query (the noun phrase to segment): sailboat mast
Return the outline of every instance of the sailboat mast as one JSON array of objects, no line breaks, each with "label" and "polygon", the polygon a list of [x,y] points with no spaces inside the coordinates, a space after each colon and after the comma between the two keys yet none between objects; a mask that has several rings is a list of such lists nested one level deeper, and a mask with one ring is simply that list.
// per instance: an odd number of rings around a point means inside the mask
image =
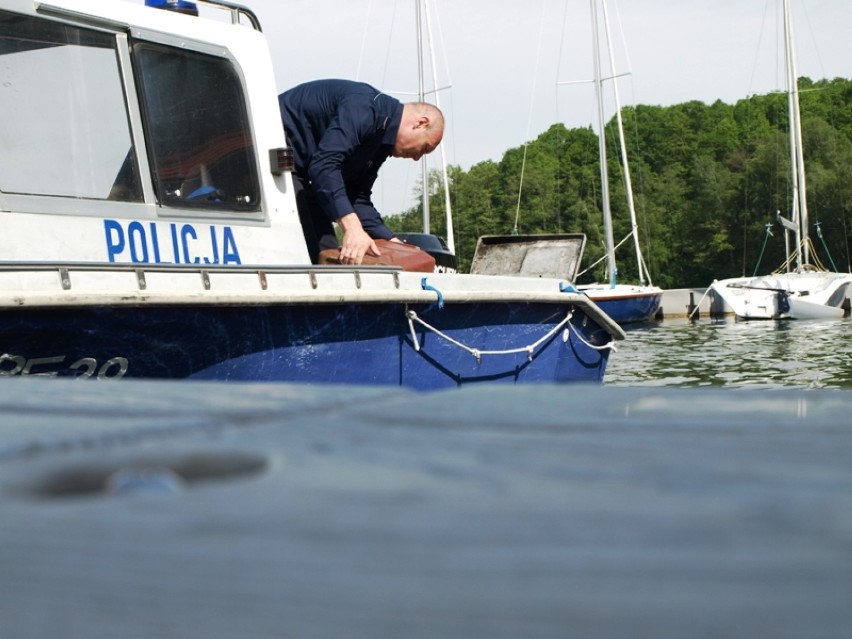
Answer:
[{"label": "sailboat mast", "polygon": [[650,276],[645,267],[641,252],[638,229],[637,219],[634,202],[632,184],[627,153],[618,87],[607,8],[605,0],[601,2],[610,67],[611,80],[613,84],[613,92],[615,104],[615,109],[619,138],[623,174],[635,251],[637,262],[639,282],[643,287],[647,283],[652,284]]},{"label": "sailboat mast", "polygon": [[[423,53],[423,36],[422,19],[421,0],[416,0],[415,4],[416,12],[417,50],[418,72],[418,98],[420,102],[425,102],[424,70]],[[424,154],[421,158],[422,200],[422,213],[423,233],[430,234],[430,221],[428,175],[427,156]]]},{"label": "sailboat mast", "polygon": [[[442,144],[438,146],[441,156],[441,161],[446,218],[446,239],[449,250],[455,254],[455,248],[453,228],[453,223],[445,149],[446,145]],[[429,47],[430,59],[432,74],[432,79],[434,90],[434,99],[436,107],[440,108],[440,91],[438,87],[437,68],[435,59],[434,42],[428,4],[428,0],[424,6]]]},{"label": "sailboat mast", "polygon": [[790,0],[783,0],[786,62],[790,135],[790,147],[792,168],[794,220],[797,221],[797,269],[800,271],[809,264],[809,248],[807,240],[809,225],[806,192],[805,172],[802,146],[801,117],[795,60],[791,4]]},{"label": "sailboat mast", "polygon": [[608,182],[608,174],[606,156],[606,147],[602,84],[602,79],[600,59],[600,50],[598,38],[597,7],[597,0],[590,0],[594,73],[594,82],[597,105],[597,113],[599,132],[599,145],[601,188],[605,243],[605,247],[607,255],[607,267],[611,289],[615,287],[617,280],[617,269],[614,257],[614,243]]}]

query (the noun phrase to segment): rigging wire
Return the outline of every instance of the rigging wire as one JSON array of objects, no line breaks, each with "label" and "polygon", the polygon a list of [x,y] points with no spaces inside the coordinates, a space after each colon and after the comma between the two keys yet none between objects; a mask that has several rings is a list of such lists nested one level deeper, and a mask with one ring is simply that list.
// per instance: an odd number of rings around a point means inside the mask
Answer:
[{"label": "rigging wire", "polygon": [[356,68],[355,80],[360,80],[361,76],[361,70],[365,56],[366,46],[367,41],[368,27],[370,23],[370,17],[372,10],[372,0],[369,0],[367,8],[366,17],[362,34],[361,45]]},{"label": "rigging wire", "polygon": [[[562,129],[557,129],[556,142],[556,148],[554,154],[556,158],[557,168],[555,179],[556,207],[556,229],[560,231],[563,227],[562,212],[562,208],[561,204],[564,196],[562,174],[561,166],[564,153],[561,149],[563,143],[567,140],[567,136],[563,136],[562,132],[565,128],[563,124]],[[563,57],[563,49],[565,41],[565,34],[567,25],[568,11],[567,3],[563,3],[562,29],[560,35],[557,53],[557,65],[555,83],[558,88],[559,83],[560,67]],[[562,121],[559,115],[559,92],[557,89],[554,93],[554,112],[558,121]]]},{"label": "rigging wire", "polygon": [[[776,0],[765,0],[763,13],[753,57],[751,74],[744,103],[746,111],[746,121],[751,122],[750,112],[756,89],[755,85],[760,51],[762,47],[763,35],[765,31],[770,7],[777,4]],[[744,180],[744,203],[742,219],[742,234],[741,238],[742,248],[741,275],[745,276],[747,267],[748,241],[749,224],[751,220],[749,213],[749,204],[750,170],[751,162],[747,162]],[[764,238],[764,242],[755,266],[755,274],[763,257],[768,238],[771,234],[770,229],[771,223],[766,226],[767,234]]]},{"label": "rigging wire", "polygon": [[514,224],[512,231],[512,235],[517,235],[524,176],[527,153],[532,122],[533,109],[534,103],[543,38],[547,1],[542,2],[542,10],[533,76],[533,83],[531,93],[529,110],[528,115],[527,128],[523,150],[518,192]]},{"label": "rigging wire", "polygon": [[[636,106],[637,102],[632,67],[629,49],[626,45],[627,39],[624,29],[624,22],[621,18],[619,3],[614,0],[615,17],[623,45],[622,53],[626,61],[626,71],[623,75],[628,76],[631,98],[630,103]],[[645,252],[651,253],[650,249],[652,240],[652,234],[646,207],[645,197],[641,197],[639,205],[641,215],[636,216],[644,223],[642,227],[644,235]],[[638,124],[638,111],[633,106],[632,131],[636,152],[635,156],[642,159],[643,153]],[[653,285],[650,274],[651,269],[645,261],[644,252],[638,251],[641,255],[641,265],[639,270],[640,282],[641,284],[642,268],[648,276],[648,285]],[[646,191],[644,178],[645,171],[638,171],[639,193],[643,195]],[[635,231],[637,244],[640,240],[638,223]],[[648,261],[654,259],[650,256]],[[618,81],[613,78],[613,82]]]},{"label": "rigging wire", "polygon": [[[443,184],[445,213],[446,218],[447,236],[446,240],[450,251],[455,254],[455,243],[453,233],[453,220],[448,178],[445,145],[439,145],[441,160],[441,167]],[[434,40],[432,32],[432,23],[428,0],[424,0],[423,6],[427,32],[433,83],[434,103],[440,110],[440,101],[439,96],[441,89],[438,84],[438,80],[435,59]],[[428,233],[430,229],[424,228],[424,232]],[[422,160],[425,168],[425,155]],[[450,84],[444,88],[451,88]]]},{"label": "rigging wire", "polygon": [[[453,110],[452,92],[449,92],[449,107],[440,107],[447,117],[444,125],[450,129],[448,136],[446,131],[441,145],[442,163],[445,184],[445,205],[448,213],[447,218],[447,241],[451,251],[456,254],[455,239],[455,234],[457,223],[456,219],[451,212],[455,194],[450,188],[449,179],[446,169],[447,164],[445,154],[447,143],[447,138],[449,138],[453,158],[457,157],[456,150],[456,137],[452,126],[455,121]],[[446,55],[447,49],[443,35],[443,31],[437,0],[433,0],[434,14],[437,33],[445,76],[447,80],[446,88],[451,89],[453,85],[449,63]],[[438,104],[437,97],[439,91],[436,78],[435,82],[436,94],[436,105]],[[433,54],[433,67],[434,65],[434,52]],[[430,40],[431,38],[431,26],[430,28]]]},{"label": "rigging wire", "polygon": [[394,25],[396,24],[397,12],[397,3],[394,2],[391,17],[391,25],[388,31],[387,45],[385,57],[385,64],[382,76],[381,86],[384,87],[387,83],[387,76],[389,64],[389,60],[391,59],[391,53],[392,35],[394,31]]}]

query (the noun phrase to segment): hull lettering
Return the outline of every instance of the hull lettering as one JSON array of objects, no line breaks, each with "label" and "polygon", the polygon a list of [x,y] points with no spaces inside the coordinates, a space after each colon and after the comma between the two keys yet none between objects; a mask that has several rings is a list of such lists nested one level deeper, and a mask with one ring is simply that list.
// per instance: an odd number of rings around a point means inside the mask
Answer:
[{"label": "hull lettering", "polygon": [[242,264],[233,230],[230,226],[221,226],[210,225],[202,231],[193,224],[169,224],[165,227],[154,222],[146,226],[137,221],[125,222],[109,219],[104,220],[105,242],[108,260],[112,263],[119,262],[166,264]]},{"label": "hull lettering", "polygon": [[68,357],[63,355],[46,357],[28,358],[16,354],[2,353],[0,357],[0,377],[18,375],[56,377],[64,370],[72,372],[72,376],[81,379],[95,377],[99,379],[118,379],[124,377],[130,364],[126,357],[113,357],[100,364],[95,358],[85,357],[75,361],[66,367],[62,366]]}]

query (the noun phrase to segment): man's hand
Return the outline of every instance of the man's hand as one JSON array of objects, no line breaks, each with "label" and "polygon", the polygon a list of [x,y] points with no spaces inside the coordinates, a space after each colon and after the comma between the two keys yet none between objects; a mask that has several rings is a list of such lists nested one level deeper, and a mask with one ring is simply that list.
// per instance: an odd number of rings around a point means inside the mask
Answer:
[{"label": "man's hand", "polygon": [[364,230],[356,213],[352,212],[338,219],[338,223],[343,230],[343,237],[340,255],[341,264],[360,265],[366,253],[377,257],[381,254],[374,241]]}]

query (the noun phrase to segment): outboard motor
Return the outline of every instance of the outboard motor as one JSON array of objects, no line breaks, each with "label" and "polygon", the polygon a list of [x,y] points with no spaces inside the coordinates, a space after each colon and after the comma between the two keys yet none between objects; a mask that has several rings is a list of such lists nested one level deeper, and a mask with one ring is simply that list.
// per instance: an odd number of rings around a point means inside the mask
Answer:
[{"label": "outboard motor", "polygon": [[776,316],[780,317],[782,315],[790,312],[789,296],[788,291],[778,290],[776,294]]}]

